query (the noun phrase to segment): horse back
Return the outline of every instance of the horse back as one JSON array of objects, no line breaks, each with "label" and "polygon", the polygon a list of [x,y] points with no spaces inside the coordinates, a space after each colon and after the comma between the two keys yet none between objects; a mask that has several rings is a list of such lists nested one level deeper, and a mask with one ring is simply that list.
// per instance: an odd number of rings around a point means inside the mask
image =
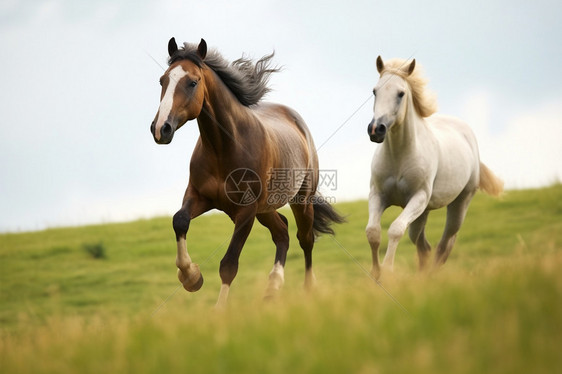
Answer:
[{"label": "horse back", "polygon": [[260,103],[252,108],[254,113],[262,125],[265,131],[268,135],[269,145],[270,149],[277,154],[277,161],[278,167],[309,169],[318,169],[318,161],[315,146],[310,131],[301,116],[293,109],[280,104],[268,103]]}]

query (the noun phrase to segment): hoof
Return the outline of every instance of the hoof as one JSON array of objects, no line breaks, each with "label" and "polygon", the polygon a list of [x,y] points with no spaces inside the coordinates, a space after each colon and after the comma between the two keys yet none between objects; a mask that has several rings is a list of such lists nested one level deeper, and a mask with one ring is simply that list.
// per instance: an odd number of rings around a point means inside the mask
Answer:
[{"label": "hoof", "polygon": [[200,274],[199,273],[199,277],[196,282],[190,285],[183,284],[184,288],[188,291],[191,292],[195,292],[199,290],[202,286],[204,281],[203,278],[204,277]]},{"label": "hoof", "polygon": [[268,286],[263,297],[263,300],[267,302],[272,301],[278,298],[280,292],[280,288],[272,287],[273,286]]},{"label": "hoof", "polygon": [[264,304],[272,304],[277,303],[275,302],[279,300],[279,295],[275,293],[273,294],[266,293],[263,297],[263,300]]},{"label": "hoof", "polygon": [[312,270],[306,272],[305,277],[304,288],[306,292],[312,292],[314,289],[316,285],[316,278]]},{"label": "hoof", "polygon": [[372,278],[377,281],[380,280],[381,274],[381,270],[382,269],[373,267],[371,270],[371,274],[370,272]]},{"label": "hoof", "polygon": [[198,291],[203,285],[203,278],[201,273],[197,265],[191,265],[187,270],[183,271],[180,269],[178,269],[178,278],[179,280],[187,291],[192,292]]}]

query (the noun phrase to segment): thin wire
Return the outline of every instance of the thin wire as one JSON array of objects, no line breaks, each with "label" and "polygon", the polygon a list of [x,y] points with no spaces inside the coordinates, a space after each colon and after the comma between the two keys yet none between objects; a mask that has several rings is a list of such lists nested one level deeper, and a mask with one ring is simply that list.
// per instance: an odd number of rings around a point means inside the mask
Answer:
[{"label": "thin wire", "polygon": [[408,315],[410,315],[409,311],[389,292],[382,284],[379,280],[372,276],[372,274],[366,269],[361,264],[334,236],[331,236],[332,240],[340,247],[357,266],[372,280],[385,292],[388,297]]},{"label": "thin wire", "polygon": [[336,135],[336,133],[346,125],[359,111],[367,102],[371,100],[372,96],[373,95],[369,95],[369,97],[351,114],[334,132],[318,147],[317,148],[317,152],[328,142],[330,141],[332,137]]},{"label": "thin wire", "polygon": [[[166,299],[155,308],[151,314],[153,317],[163,306],[167,304],[169,300],[173,297],[182,286],[181,284],[174,289]],[[211,119],[219,128],[222,131],[232,140],[235,141],[234,137],[219,123],[214,116],[212,116],[202,105],[202,109]],[[231,240],[231,238],[228,238],[218,246],[201,264],[204,264],[212,258],[220,248],[222,248],[227,241]],[[166,70],[151,54],[145,51],[146,55],[160,67],[164,71]],[[245,152],[251,155],[248,149],[242,146]]]},{"label": "thin wire", "polygon": [[155,308],[151,314],[151,318],[152,317],[157,313],[158,313],[163,306],[168,303],[168,302],[177,292],[180,288],[181,288],[182,284],[179,284],[175,289],[164,301]]},{"label": "thin wire", "polygon": [[[366,270],[352,254],[333,236],[331,236],[334,241],[366,275],[378,285],[394,303],[400,307],[406,314],[410,315],[407,309],[383,286],[381,282],[372,276],[370,272]],[[372,97],[370,94],[369,96],[341,125],[337,127],[331,135],[317,148],[317,152],[337,134],[359,111]],[[181,284],[174,289],[174,291],[152,312],[151,316],[153,316],[175,295],[182,285]],[[217,125],[225,134],[233,140],[235,140],[231,134],[204,108],[202,108],[206,113]],[[212,258],[215,254],[229,239],[227,239],[217,247],[206,260],[201,263],[202,265]],[[166,70],[152,55],[147,52],[144,52],[164,71]],[[407,58],[403,65],[414,55],[414,53]],[[243,147],[245,152],[249,153],[249,150]],[[385,80],[382,85],[387,83],[389,79]]]},{"label": "thin wire", "polygon": [[[153,316],[172,298],[182,286],[181,284],[176,287],[172,293],[150,314]],[[201,262],[201,266],[202,265],[208,262],[228,241],[232,240],[232,237],[226,239],[219,245],[215,249],[206,259]],[[251,220],[255,218],[251,216],[245,220],[242,224],[238,225],[238,229],[235,224],[235,229],[232,236],[234,236],[237,231],[247,224]]]},{"label": "thin wire", "polygon": [[[238,143],[245,153],[250,156],[253,156],[253,153],[249,152],[251,151],[241,143],[236,140],[232,134],[228,132],[226,128],[218,121],[216,119],[202,104],[202,111],[206,113],[209,118],[213,121],[222,132],[230,138],[233,142]],[[145,50],[145,54],[153,61],[164,71],[166,71],[166,68],[161,65],[151,54],[146,51]]]},{"label": "thin wire", "polygon": [[[155,315],[177,292],[182,286],[182,284],[179,284],[174,290],[157,308],[155,308],[151,314],[151,317]],[[201,264],[202,265],[208,262],[218,251],[218,250],[224,246],[224,244],[230,240],[230,238],[228,238],[224,241],[218,246],[216,248]]]},{"label": "thin wire", "polygon": [[[331,236],[332,239],[347,255],[368,277],[376,283],[397,306],[399,306],[402,311],[408,315],[411,315],[407,309],[385,288],[379,280],[372,276],[370,272],[362,266],[360,262],[333,236]],[[341,130],[359,111],[371,98],[373,96],[370,96],[346,119],[317,149],[318,152],[326,143],[332,139],[335,134]],[[415,52],[414,52],[405,60],[399,68],[404,67],[409,60],[414,56]],[[382,86],[386,85],[390,79],[390,76],[382,82]]]},{"label": "thin wire", "polygon": [[[317,152],[328,142],[335,136],[335,134],[341,130],[359,111],[371,98],[373,96],[369,95],[369,97],[350,115],[341,125],[337,127],[331,135],[318,147],[317,148]],[[414,56],[416,52],[414,52],[403,62],[399,68],[399,69],[403,68],[410,59]],[[390,79],[390,76],[383,81],[382,86],[386,85]]]},{"label": "thin wire", "polygon": [[157,61],[151,54],[146,51],[145,50],[145,54],[153,61],[164,71],[166,71],[166,68],[161,65],[160,62]]}]

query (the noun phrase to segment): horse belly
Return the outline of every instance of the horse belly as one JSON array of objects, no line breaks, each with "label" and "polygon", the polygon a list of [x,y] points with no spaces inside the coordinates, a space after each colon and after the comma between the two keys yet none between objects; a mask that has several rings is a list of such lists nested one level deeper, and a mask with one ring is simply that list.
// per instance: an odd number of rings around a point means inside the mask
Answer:
[{"label": "horse belly", "polygon": [[477,188],[478,184],[478,168],[479,162],[478,151],[475,138],[470,128],[463,122],[455,118],[446,116],[436,116],[432,118],[432,128],[435,136],[439,144],[439,164],[433,186],[433,190],[429,206],[430,209],[436,209],[450,204],[464,190]]},{"label": "horse belly", "polygon": [[471,159],[470,154],[458,154],[454,157],[449,153],[447,162],[441,162],[435,179],[433,184],[432,193],[428,207],[431,209],[437,209],[447,205],[454,201],[461,192],[468,188],[476,188],[475,177],[475,168]]},{"label": "horse belly", "polygon": [[439,188],[435,188],[428,204],[428,209],[432,210],[441,208],[448,205],[454,201],[458,195],[462,192],[463,188],[457,189],[459,188],[450,189],[452,188],[441,188],[437,187]]}]

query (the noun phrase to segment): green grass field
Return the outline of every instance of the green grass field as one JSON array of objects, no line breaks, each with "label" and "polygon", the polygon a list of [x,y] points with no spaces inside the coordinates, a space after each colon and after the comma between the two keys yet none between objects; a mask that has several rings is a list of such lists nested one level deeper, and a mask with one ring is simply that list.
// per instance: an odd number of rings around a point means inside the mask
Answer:
[{"label": "green grass field", "polygon": [[[554,373],[562,364],[562,184],[543,189],[509,192],[499,201],[479,193],[475,197],[450,259],[439,272],[429,275],[417,274],[415,248],[405,237],[398,247],[394,274],[384,273],[379,287],[364,273],[370,269],[370,252],[364,233],[367,216],[367,202],[340,203],[335,207],[348,218],[348,223],[336,228],[337,237],[322,236],[315,245],[313,261],[318,285],[310,295],[303,291],[304,259],[295,237],[296,231],[290,213],[291,246],[286,267],[285,286],[278,299],[266,303],[262,299],[275,252],[268,232],[257,223],[243,251],[238,275],[233,284],[227,309],[213,309],[220,285],[218,267],[234,227],[224,214],[209,214],[193,221],[187,238],[191,257],[200,264],[205,280],[202,290],[191,294],[178,287],[175,264],[175,241],[169,217],[118,224],[52,229],[39,232],[0,235],[0,373],[164,373],[168,372],[223,373]],[[444,210],[431,213],[426,233],[433,245],[438,241],[444,222]],[[400,210],[392,209],[383,216],[384,242],[387,227]]]}]

